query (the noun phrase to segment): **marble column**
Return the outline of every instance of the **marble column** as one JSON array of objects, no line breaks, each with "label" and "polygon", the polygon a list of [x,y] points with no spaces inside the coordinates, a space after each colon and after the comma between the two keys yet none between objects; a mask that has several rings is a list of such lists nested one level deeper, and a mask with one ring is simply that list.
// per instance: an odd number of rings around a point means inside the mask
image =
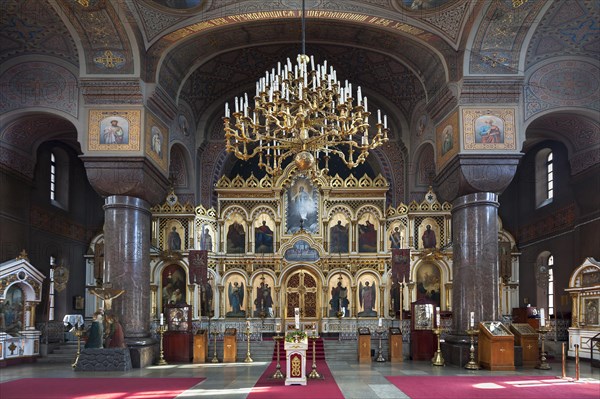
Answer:
[{"label": "marble column", "polygon": [[453,203],[452,213],[453,251],[453,270],[454,274],[452,298],[453,310],[453,330],[455,334],[462,335],[469,326],[470,312],[475,312],[475,322],[487,320],[498,320],[499,288],[498,251],[498,209],[499,205],[496,193],[480,192],[458,197]]},{"label": "marble column", "polygon": [[104,233],[105,249],[105,264],[107,281],[113,288],[125,290],[125,293],[113,301],[112,311],[119,316],[128,345],[145,345],[154,343],[149,333],[150,301],[150,267],[151,215],[149,203],[141,199],[129,196],[114,195],[106,198],[104,207],[105,215]]}]

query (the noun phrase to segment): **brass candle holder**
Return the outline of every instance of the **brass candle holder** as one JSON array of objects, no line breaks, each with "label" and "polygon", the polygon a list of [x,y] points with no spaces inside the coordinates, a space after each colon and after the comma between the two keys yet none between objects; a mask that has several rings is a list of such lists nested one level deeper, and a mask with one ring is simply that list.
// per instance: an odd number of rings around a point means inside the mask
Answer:
[{"label": "brass candle holder", "polygon": [[466,369],[473,370],[478,370],[479,366],[475,359],[474,337],[478,334],[478,329],[474,329],[472,325],[468,330],[466,330],[467,333],[470,337],[470,356],[469,361],[465,366]]},{"label": "brass candle holder", "polygon": [[77,352],[75,360],[72,365],[72,368],[76,368],[77,366],[81,351],[81,337],[86,333],[83,327],[83,325],[81,329],[76,326],[74,327],[73,333],[77,338]]},{"label": "brass candle holder", "polygon": [[168,364],[165,359],[164,356],[164,348],[163,344],[164,334],[167,330],[167,326],[165,325],[159,325],[157,330],[160,335],[160,347],[159,345],[160,351],[160,356],[157,364],[160,365],[166,365]]},{"label": "brass candle holder", "polygon": [[378,326],[375,330],[379,337],[378,350],[378,355],[376,359],[376,362],[384,362],[386,361],[384,357],[383,358],[382,345],[382,337],[384,330],[382,326]]},{"label": "brass candle holder", "polygon": [[546,320],[546,325],[538,327],[537,331],[540,336],[541,340],[540,363],[536,367],[537,369],[546,370],[552,369],[551,367],[547,362],[546,354],[545,349],[545,334],[552,330],[547,321]]},{"label": "brass candle holder", "polygon": [[250,350],[250,328],[249,324],[246,325],[247,345],[247,352],[246,357],[244,361],[246,363],[252,363],[253,361],[253,359],[249,356],[251,355]]},{"label": "brass candle holder", "polygon": [[441,349],[440,346],[440,337],[442,332],[442,328],[438,326],[438,327],[434,328],[433,331],[435,335],[436,333],[437,339],[437,350],[434,355],[432,359],[432,365],[437,366],[443,366],[445,365],[445,361],[442,355]]},{"label": "brass candle holder", "polygon": [[284,338],[284,337],[279,335],[279,332],[278,335],[273,337],[276,343],[276,358],[277,356],[276,370],[274,374],[272,376],[273,379],[281,379],[285,378],[284,374],[281,372],[280,355],[280,342],[278,342]]},{"label": "brass candle holder", "polygon": [[308,377],[309,378],[313,379],[317,379],[321,378],[321,376],[319,372],[318,374],[316,363],[316,354],[315,350],[316,344],[315,346],[316,341],[319,337],[318,335],[314,334],[315,335],[310,335],[308,338],[313,341],[312,342],[312,370]]},{"label": "brass candle holder", "polygon": [[217,339],[218,331],[216,327],[215,328],[213,331],[214,343],[214,353],[213,357],[211,361],[213,363],[219,363],[219,361],[217,355]]}]

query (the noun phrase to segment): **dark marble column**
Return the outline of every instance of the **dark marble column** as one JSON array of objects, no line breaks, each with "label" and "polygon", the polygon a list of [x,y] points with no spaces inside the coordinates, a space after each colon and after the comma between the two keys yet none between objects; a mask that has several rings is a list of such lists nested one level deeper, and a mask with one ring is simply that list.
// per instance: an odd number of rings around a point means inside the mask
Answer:
[{"label": "dark marble column", "polygon": [[151,228],[150,230],[151,216],[150,207],[146,201],[135,197],[114,195],[106,198],[104,207],[105,213],[104,235],[105,245],[105,261],[106,275],[113,288],[126,290],[125,293],[113,301],[113,312],[120,316],[126,338],[136,338],[149,336],[150,276],[149,260]]},{"label": "dark marble column", "polygon": [[151,215],[149,203],[136,197],[115,195],[106,198],[104,207],[105,213],[104,235],[105,245],[105,275],[107,279],[106,283],[114,289],[121,289],[126,291],[112,302],[112,312],[118,316],[123,327],[126,343],[131,348],[133,367],[143,367],[152,361],[152,347],[156,342],[150,335],[149,328],[150,306],[150,257]]},{"label": "dark marble column", "polygon": [[453,247],[453,289],[452,298],[453,320],[453,330],[455,334],[462,335],[469,326],[470,312],[474,312],[475,322],[498,319],[499,289],[498,252],[498,209],[497,194],[484,192],[469,194],[458,198],[453,202],[452,217]]}]

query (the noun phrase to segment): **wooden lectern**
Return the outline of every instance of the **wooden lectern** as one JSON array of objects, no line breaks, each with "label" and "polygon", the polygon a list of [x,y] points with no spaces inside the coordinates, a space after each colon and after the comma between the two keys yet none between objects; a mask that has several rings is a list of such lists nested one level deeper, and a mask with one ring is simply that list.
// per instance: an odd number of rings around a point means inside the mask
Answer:
[{"label": "wooden lectern", "polygon": [[358,337],[358,359],[359,363],[371,363],[371,336],[370,331],[368,327],[360,327],[358,330],[359,339]]},{"label": "wooden lectern", "polygon": [[398,363],[403,361],[403,353],[402,338],[402,334],[400,328],[395,327],[391,327],[389,330],[389,341],[390,361],[393,363]]},{"label": "wooden lectern", "polygon": [[510,325],[510,329],[514,336],[515,345],[522,347],[522,353],[523,367],[535,368],[539,362],[539,351],[538,342],[539,336],[535,329],[529,323],[514,323]]},{"label": "wooden lectern", "polygon": [[501,370],[514,370],[514,337],[510,330],[500,322],[494,321],[488,321],[479,323],[478,350],[478,359],[481,367],[492,371]]},{"label": "wooden lectern", "polygon": [[223,356],[223,363],[227,363],[236,362],[237,350],[237,343],[236,339],[237,337],[237,329],[233,328],[227,328],[224,333]]},{"label": "wooden lectern", "polygon": [[193,349],[193,363],[205,363],[207,358],[208,346],[208,338],[206,330],[198,330],[193,340],[194,344]]}]

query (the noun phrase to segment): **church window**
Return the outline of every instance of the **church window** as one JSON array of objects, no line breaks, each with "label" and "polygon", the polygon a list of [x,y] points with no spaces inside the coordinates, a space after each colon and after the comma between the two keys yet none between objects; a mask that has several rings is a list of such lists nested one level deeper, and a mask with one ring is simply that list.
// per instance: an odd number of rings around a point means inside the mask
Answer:
[{"label": "church window", "polygon": [[51,204],[57,207],[67,210],[69,203],[69,158],[67,153],[58,147],[54,147],[50,153],[50,168],[49,185],[50,191],[49,195]]},{"label": "church window", "polygon": [[554,170],[553,153],[551,149],[547,148],[538,152],[536,156],[535,165],[536,206],[539,208],[544,206],[552,202],[554,195]]}]

